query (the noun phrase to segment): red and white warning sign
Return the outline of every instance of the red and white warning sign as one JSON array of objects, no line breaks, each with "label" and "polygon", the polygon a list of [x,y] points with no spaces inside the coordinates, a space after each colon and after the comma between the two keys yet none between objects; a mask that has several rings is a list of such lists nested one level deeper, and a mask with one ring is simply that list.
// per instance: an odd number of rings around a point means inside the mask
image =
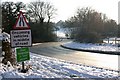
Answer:
[{"label": "red and white warning sign", "polygon": [[29,29],[30,27],[27,22],[25,17],[24,16],[22,12],[21,11],[18,17],[17,21],[14,27],[12,28],[17,29]]},{"label": "red and white warning sign", "polygon": [[15,26],[12,28],[15,29],[10,31],[11,39],[11,47],[23,47],[32,46],[32,42],[31,33],[30,27],[27,22],[25,17],[24,16],[22,12],[21,11],[16,22]]}]

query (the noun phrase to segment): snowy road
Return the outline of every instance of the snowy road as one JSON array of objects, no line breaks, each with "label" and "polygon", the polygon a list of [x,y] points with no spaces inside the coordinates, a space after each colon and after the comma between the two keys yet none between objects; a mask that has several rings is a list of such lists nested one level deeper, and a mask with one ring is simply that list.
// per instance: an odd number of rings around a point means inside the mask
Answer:
[{"label": "snowy road", "polygon": [[[77,51],[65,49],[60,47],[59,45],[64,43],[58,43],[52,42],[54,43],[44,43],[36,45],[35,45],[31,48],[31,52],[35,52],[34,53],[30,53],[30,59],[29,61],[25,61],[25,67],[29,69],[27,73],[22,73],[20,72],[21,66],[21,62],[16,66],[12,66],[8,61],[7,65],[0,63],[0,80],[3,79],[8,79],[12,78],[18,79],[16,78],[23,79],[23,78],[28,80],[36,78],[37,80],[42,78],[73,78],[71,79],[75,78],[79,80],[79,78],[91,78],[97,80],[104,80],[98,78],[113,78],[113,80],[118,80],[119,72],[118,70],[112,70],[108,69],[95,67],[94,65],[99,66],[95,64],[97,64],[101,65],[101,67],[104,67],[103,66],[109,68],[109,67],[114,69],[115,68],[111,66],[113,65],[117,67],[115,64],[114,59],[115,57],[116,60],[116,56],[114,57],[112,54],[111,56],[103,54],[99,54],[86,52]],[[88,66],[88,65],[92,65],[93,66]],[[40,55],[36,55],[38,54],[42,54]],[[45,56],[41,56],[43,55],[47,55]],[[51,56],[49,57],[45,57],[47,56]],[[84,64],[81,64],[82,62]],[[58,58],[60,59],[55,59]],[[36,52],[37,54],[35,54]],[[78,64],[79,62],[80,64]],[[53,79],[55,80],[57,79]],[[61,60],[62,59],[64,60]],[[84,65],[85,64],[87,65]],[[105,65],[106,64],[108,65]]]},{"label": "snowy road", "polygon": [[74,62],[75,63],[81,63],[86,65],[90,65],[104,68],[118,70],[118,57],[117,55],[113,55],[101,54],[88,52],[76,51],[62,48],[61,46],[60,48],[60,44],[63,44],[63,42],[54,42],[50,43],[44,43],[34,46],[30,49],[31,51],[31,52],[46,56],[57,58],[65,60]]}]

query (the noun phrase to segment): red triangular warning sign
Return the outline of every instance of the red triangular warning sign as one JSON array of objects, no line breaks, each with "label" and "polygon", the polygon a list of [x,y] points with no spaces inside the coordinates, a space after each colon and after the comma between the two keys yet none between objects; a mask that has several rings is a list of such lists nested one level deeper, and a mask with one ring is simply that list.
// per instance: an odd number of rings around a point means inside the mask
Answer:
[{"label": "red triangular warning sign", "polygon": [[16,22],[15,26],[12,28],[17,29],[29,29],[30,27],[27,22],[25,17],[24,16],[22,12],[21,11]]}]

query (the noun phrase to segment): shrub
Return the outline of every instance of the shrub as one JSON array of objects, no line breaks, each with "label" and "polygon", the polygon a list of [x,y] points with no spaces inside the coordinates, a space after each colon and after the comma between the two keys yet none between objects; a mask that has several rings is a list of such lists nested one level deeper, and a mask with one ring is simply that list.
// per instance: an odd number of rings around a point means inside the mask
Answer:
[{"label": "shrub", "polygon": [[77,34],[75,40],[79,42],[90,43],[101,43],[102,41],[101,37],[102,38],[97,32],[89,32],[85,33]]}]

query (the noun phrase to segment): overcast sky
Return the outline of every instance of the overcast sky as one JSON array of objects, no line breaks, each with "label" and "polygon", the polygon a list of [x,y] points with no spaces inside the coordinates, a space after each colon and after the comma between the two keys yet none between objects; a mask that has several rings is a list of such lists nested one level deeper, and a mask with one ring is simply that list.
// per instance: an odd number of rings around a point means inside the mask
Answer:
[{"label": "overcast sky", "polygon": [[[69,18],[74,15],[77,9],[78,8],[87,7],[91,7],[99,12],[104,13],[108,16],[107,17],[115,20],[118,21],[118,4],[119,0],[44,0],[42,1],[47,1],[52,3],[55,7],[57,10],[57,15],[55,17],[54,21],[56,22],[60,20],[64,20],[63,21]],[[25,3],[29,3],[31,1],[36,1],[34,0],[2,0],[5,1],[13,1],[18,2],[16,1],[21,1]]]}]

